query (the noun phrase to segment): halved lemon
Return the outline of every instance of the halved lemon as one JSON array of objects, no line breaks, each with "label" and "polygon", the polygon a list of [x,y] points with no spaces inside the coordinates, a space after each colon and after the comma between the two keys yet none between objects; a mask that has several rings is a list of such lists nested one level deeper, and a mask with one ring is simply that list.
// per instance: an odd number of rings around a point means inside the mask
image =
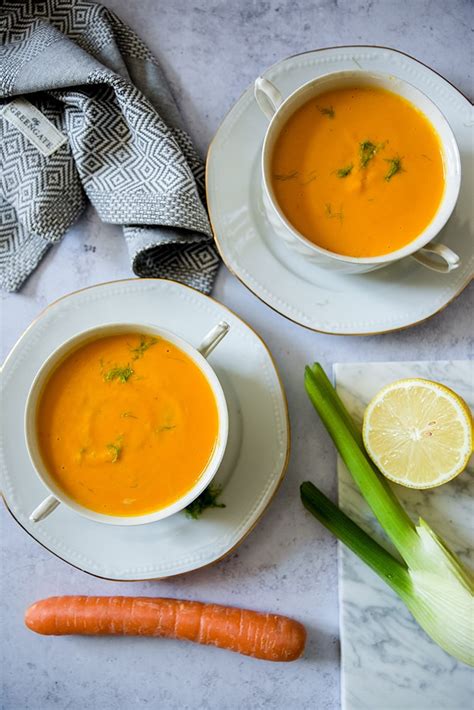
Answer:
[{"label": "halved lemon", "polygon": [[460,396],[442,384],[423,379],[413,379],[396,381],[382,389],[370,402],[365,412],[363,426],[363,439],[368,454],[378,468],[388,479],[405,486],[418,489],[434,488],[450,480],[465,470],[473,449],[473,420],[468,406]]}]

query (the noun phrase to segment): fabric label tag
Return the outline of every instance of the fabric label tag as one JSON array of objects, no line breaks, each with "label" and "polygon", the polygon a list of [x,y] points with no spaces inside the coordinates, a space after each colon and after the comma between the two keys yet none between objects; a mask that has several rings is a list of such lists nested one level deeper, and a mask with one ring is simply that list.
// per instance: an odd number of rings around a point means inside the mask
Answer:
[{"label": "fabric label tag", "polygon": [[45,156],[49,156],[67,141],[67,137],[57,129],[53,123],[40,111],[31,103],[26,98],[15,98],[5,106],[1,114],[6,120],[17,128],[31,144],[32,144]]}]

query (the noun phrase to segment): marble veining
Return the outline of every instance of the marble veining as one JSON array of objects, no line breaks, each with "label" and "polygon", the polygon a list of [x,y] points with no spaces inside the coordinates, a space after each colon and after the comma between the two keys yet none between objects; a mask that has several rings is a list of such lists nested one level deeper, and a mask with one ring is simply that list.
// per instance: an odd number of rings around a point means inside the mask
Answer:
[{"label": "marble veining", "polygon": [[[347,710],[462,710],[471,706],[474,683],[474,671],[445,653],[426,635],[394,592],[348,549],[341,545],[339,550],[342,677],[342,709]],[[444,383],[463,396],[471,408],[474,404],[473,363],[468,361],[338,364],[334,368],[338,391],[353,417],[360,423],[366,405],[381,387],[397,379],[408,377],[423,377]],[[474,569],[474,511],[473,507],[474,485],[472,462],[468,470],[452,481],[433,490],[415,491],[394,484],[394,489],[414,520],[422,516],[470,568]],[[391,547],[343,463],[338,459],[339,504],[354,520],[386,546]]]}]

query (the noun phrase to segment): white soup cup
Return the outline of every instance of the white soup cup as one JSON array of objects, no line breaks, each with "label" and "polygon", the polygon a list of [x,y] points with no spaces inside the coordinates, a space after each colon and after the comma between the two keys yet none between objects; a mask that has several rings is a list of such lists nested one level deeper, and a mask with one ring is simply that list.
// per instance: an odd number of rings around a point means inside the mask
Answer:
[{"label": "white soup cup", "polygon": [[[144,524],[156,521],[172,515],[182,510],[200,495],[210,483],[217,472],[225,451],[228,437],[228,411],[225,396],[221,385],[215,373],[206,358],[228,333],[230,326],[222,320],[205,337],[197,349],[173,333],[155,326],[135,323],[104,325],[78,333],[55,350],[42,365],[33,382],[27,398],[25,410],[25,430],[26,444],[32,464],[39,478],[50,494],[34,509],[30,516],[30,521],[37,523],[45,518],[61,504],[79,514],[96,522],[125,526]],[[41,455],[37,432],[37,409],[44,387],[52,373],[62,360],[79,347],[98,338],[130,332],[137,332],[164,338],[178,347],[195,363],[208,382],[214,394],[218,412],[218,429],[216,442],[213,453],[205,469],[195,484],[187,493],[172,504],[166,507],[144,515],[117,516],[103,514],[82,506],[63,491],[46,467]]]},{"label": "white soup cup", "polygon": [[[440,232],[453,212],[460,191],[461,171],[459,151],[454,135],[445,117],[433,102],[422,92],[407,82],[391,75],[370,73],[363,71],[342,71],[327,74],[314,79],[300,86],[284,100],[279,90],[267,79],[260,77],[255,81],[254,93],[258,106],[270,121],[265,136],[262,153],[263,199],[268,218],[276,234],[307,260],[327,269],[347,273],[362,273],[381,268],[406,257],[411,257],[427,268],[445,274],[460,266],[460,257],[447,246],[432,241]],[[274,146],[281,130],[291,115],[306,102],[328,91],[341,88],[369,86],[388,90],[406,99],[422,112],[432,125],[439,137],[444,167],[445,187],[440,204],[432,220],[420,234],[406,246],[384,255],[371,257],[351,257],[332,252],[315,244],[298,231],[288,220],[279,205],[273,190],[271,176],[271,162]]]}]

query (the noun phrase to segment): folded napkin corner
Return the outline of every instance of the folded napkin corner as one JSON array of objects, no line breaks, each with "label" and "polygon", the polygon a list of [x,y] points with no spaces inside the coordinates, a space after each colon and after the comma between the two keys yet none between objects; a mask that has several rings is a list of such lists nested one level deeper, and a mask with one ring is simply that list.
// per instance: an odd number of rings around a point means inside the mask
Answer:
[{"label": "folded napkin corner", "polygon": [[[209,294],[220,265],[204,203],[204,166],[182,124],[181,118],[159,63],[132,30],[107,8],[87,0],[44,0],[40,3],[5,2],[2,6],[6,29],[0,55],[3,71],[0,80],[0,100],[18,117],[13,122],[0,113],[0,156],[2,160],[2,195],[0,201],[0,284],[7,290],[17,290],[51,246],[60,239],[85,207],[88,198],[104,222],[122,225],[133,270],[139,276],[175,279]],[[60,138],[49,154],[40,141],[49,134]]]}]

